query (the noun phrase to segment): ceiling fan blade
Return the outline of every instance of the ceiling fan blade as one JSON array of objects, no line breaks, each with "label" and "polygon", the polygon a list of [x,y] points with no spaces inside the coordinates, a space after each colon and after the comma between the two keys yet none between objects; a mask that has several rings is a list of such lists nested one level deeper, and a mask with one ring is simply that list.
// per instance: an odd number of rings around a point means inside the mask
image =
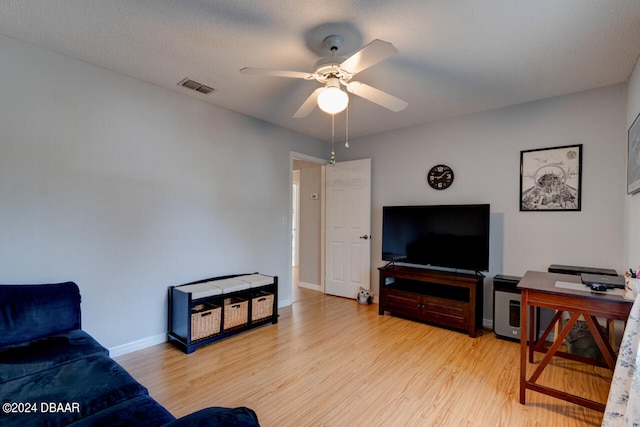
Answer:
[{"label": "ceiling fan blade", "polygon": [[308,80],[314,79],[314,74],[307,72],[292,71],[258,68],[245,67],[240,69],[240,73],[244,74],[259,75],[272,76],[277,77],[296,78]]},{"label": "ceiling fan blade", "polygon": [[397,54],[398,50],[390,43],[382,40],[376,39],[352,55],[340,64],[340,68],[352,74],[355,74],[364,70],[393,55]]},{"label": "ceiling fan blade", "polygon": [[317,99],[319,94],[325,87],[320,87],[315,90],[304,102],[293,116],[295,118],[302,118],[307,116],[316,108],[317,104]]},{"label": "ceiling fan blade", "polygon": [[353,81],[348,83],[346,86],[348,91],[365,99],[388,109],[392,111],[397,112],[404,110],[408,106],[408,102],[373,87],[357,81]]}]

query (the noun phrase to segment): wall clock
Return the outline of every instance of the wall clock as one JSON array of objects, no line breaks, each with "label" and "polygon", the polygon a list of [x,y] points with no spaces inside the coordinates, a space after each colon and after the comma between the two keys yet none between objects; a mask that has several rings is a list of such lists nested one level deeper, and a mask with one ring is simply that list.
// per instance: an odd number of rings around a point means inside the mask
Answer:
[{"label": "wall clock", "polygon": [[427,176],[427,183],[434,189],[439,190],[443,190],[449,187],[452,183],[454,179],[454,175],[453,171],[450,167],[446,165],[441,164],[433,167],[428,171]]}]

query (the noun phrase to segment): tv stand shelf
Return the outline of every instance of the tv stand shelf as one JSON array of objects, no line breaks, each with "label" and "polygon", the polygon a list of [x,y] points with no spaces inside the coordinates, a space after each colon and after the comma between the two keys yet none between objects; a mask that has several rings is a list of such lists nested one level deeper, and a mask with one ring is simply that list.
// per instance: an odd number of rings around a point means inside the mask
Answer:
[{"label": "tv stand shelf", "polygon": [[475,338],[482,325],[483,293],[483,277],[478,275],[391,265],[379,268],[380,274],[380,289],[379,314],[383,315],[385,311],[397,316],[468,332],[469,336]]}]

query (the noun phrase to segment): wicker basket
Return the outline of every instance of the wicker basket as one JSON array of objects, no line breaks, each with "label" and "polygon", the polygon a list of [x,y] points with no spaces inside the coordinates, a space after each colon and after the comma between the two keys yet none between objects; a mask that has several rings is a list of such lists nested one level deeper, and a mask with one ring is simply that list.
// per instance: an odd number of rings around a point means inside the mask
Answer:
[{"label": "wicker basket", "polygon": [[273,315],[273,308],[274,294],[266,291],[262,291],[252,298],[252,315],[251,317],[252,321],[255,321],[270,317]]},{"label": "wicker basket", "polygon": [[221,320],[221,308],[212,304],[200,304],[193,307],[191,317],[191,340],[193,341],[209,337],[217,334],[220,332]]},{"label": "wicker basket", "polygon": [[248,300],[237,297],[233,297],[224,299],[224,331],[235,327],[246,325],[248,321]]}]

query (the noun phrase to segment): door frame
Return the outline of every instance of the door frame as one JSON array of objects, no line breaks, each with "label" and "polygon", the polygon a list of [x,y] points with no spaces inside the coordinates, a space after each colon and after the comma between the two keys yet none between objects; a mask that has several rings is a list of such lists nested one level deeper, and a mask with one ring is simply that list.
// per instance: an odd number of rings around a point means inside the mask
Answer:
[{"label": "door frame", "polygon": [[[325,230],[326,226],[325,211],[325,171],[327,160],[298,152],[290,151],[289,172],[289,216],[293,209],[293,199],[291,190],[293,186],[293,163],[295,159],[317,164],[321,167],[321,185],[319,197],[321,205],[320,226],[321,231],[320,244],[320,292],[325,293]],[[292,265],[294,255],[292,245],[289,245],[289,265]],[[290,286],[293,293],[293,278],[292,276]],[[289,232],[291,232],[291,226],[289,223]]]}]

